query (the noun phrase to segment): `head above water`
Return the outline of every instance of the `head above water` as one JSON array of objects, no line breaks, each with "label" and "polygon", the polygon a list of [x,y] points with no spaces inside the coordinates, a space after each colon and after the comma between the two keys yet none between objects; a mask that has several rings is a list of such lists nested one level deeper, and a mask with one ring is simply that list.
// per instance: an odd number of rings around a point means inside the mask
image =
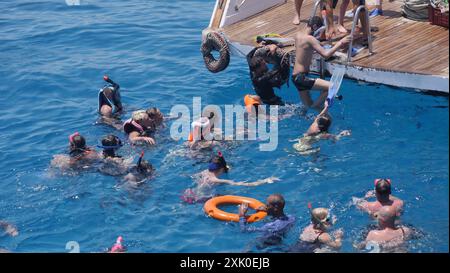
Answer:
[{"label": "head above water", "polygon": [[229,168],[222,154],[219,151],[219,154],[213,157],[210,162],[208,168],[209,171],[212,172],[216,172],[220,173],[224,172],[228,172]]},{"label": "head above water", "polygon": [[374,183],[375,185],[375,192],[378,198],[389,198],[389,196],[391,193],[391,180],[389,179],[375,179]]},{"label": "head above water", "polygon": [[285,201],[284,197],[280,194],[272,194],[267,198],[266,203],[267,213],[272,216],[280,216],[284,215],[284,211]]},{"label": "head above water", "polygon": [[86,141],[84,137],[82,136],[77,132],[69,136],[69,141],[70,149],[71,151],[76,150],[82,150],[86,149]]},{"label": "head above water", "polygon": [[266,63],[264,59],[258,56],[254,56],[251,60],[249,64],[250,68],[250,70],[256,73],[256,75],[261,75],[268,71],[268,69]]},{"label": "head above water", "polygon": [[134,111],[132,114],[132,120],[136,122],[140,125],[147,128],[151,126],[152,123],[146,111],[144,110],[137,110],[139,111]]},{"label": "head above water", "polygon": [[308,22],[306,27],[310,29],[309,34],[313,34],[315,32],[324,25],[323,23],[323,19],[321,17],[317,16],[313,16]]},{"label": "head above water", "polygon": [[329,128],[331,125],[331,116],[326,113],[317,118],[317,125],[321,133],[322,132],[328,132]]},{"label": "head above water", "polygon": [[162,123],[164,118],[162,113],[158,108],[154,107],[146,109],[146,112],[150,120],[151,119],[157,126],[160,125]]},{"label": "head above water", "polygon": [[325,208],[315,208],[310,211],[311,216],[311,221],[315,229],[316,228],[321,229],[325,229],[332,225],[332,221],[330,215],[329,210]]},{"label": "head above water", "polygon": [[153,173],[154,169],[151,163],[148,161],[144,159],[142,159],[138,165],[137,164],[136,169],[139,174],[146,175],[150,175]]},{"label": "head above water", "polygon": [[123,146],[122,142],[119,137],[118,137],[114,135],[106,135],[101,141],[101,143],[102,145],[98,147],[103,149],[103,153],[105,157],[111,156],[115,156],[115,150],[116,150]]}]

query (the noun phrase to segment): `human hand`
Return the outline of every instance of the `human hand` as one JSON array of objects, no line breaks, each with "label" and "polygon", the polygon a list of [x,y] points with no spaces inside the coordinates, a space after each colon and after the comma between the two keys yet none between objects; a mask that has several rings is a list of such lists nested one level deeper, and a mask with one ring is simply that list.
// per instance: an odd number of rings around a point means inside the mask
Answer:
[{"label": "human hand", "polygon": [[343,238],[343,234],[344,234],[342,229],[339,229],[334,232],[334,237],[335,235],[336,239],[341,239]]},{"label": "human hand", "polygon": [[276,51],[277,47],[275,44],[271,44],[267,46],[269,50],[269,55],[274,55]]},{"label": "human hand", "polygon": [[241,217],[245,215],[248,210],[248,203],[242,203],[239,207],[239,216]]},{"label": "human hand", "polygon": [[154,139],[150,137],[144,137],[141,139],[145,142],[144,143],[151,145],[155,145],[156,143]]},{"label": "human hand", "polygon": [[265,179],[261,180],[261,182],[270,183],[274,183],[275,181],[279,181],[281,180],[277,177],[271,176],[273,177],[269,177]]},{"label": "human hand", "polygon": [[341,43],[341,47],[344,46],[348,45],[349,44],[351,39],[350,36],[351,35],[348,35],[344,37],[339,41]]},{"label": "human hand", "polygon": [[350,136],[351,135],[351,131],[349,130],[345,130],[343,131],[338,135],[343,136]]},{"label": "human hand", "polygon": [[371,190],[367,192],[364,197],[365,199],[370,198],[376,197],[375,196],[375,191],[373,190]]}]

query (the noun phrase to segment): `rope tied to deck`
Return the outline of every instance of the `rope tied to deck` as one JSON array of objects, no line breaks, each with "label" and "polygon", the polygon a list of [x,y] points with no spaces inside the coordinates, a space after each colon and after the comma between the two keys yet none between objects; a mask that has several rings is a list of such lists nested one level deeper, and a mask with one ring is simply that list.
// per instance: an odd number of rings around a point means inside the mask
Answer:
[{"label": "rope tied to deck", "polygon": [[[224,37],[220,34],[216,32],[209,32],[206,37],[202,44],[201,49],[206,68],[213,73],[217,73],[227,68],[229,64],[230,60],[230,52],[228,44]],[[219,51],[219,58],[216,60],[212,54],[212,51]]]}]

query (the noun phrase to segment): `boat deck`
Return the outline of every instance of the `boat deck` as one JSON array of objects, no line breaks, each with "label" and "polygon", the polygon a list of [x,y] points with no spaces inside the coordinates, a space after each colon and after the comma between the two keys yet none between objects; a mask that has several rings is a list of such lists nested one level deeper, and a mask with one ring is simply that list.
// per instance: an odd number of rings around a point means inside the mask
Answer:
[{"label": "boat deck", "polygon": [[[378,27],[378,32],[372,32],[374,54],[369,56],[367,48],[352,58],[352,65],[379,70],[412,73],[417,74],[442,76],[448,79],[449,73],[449,34],[448,29],[425,22],[412,21],[401,16],[401,7],[404,1],[396,0],[392,2],[384,1],[383,6],[384,16],[379,16],[370,19],[371,27]],[[312,11],[315,0],[304,0],[301,12],[301,24],[297,26],[291,23],[294,16],[294,0],[288,0],[285,4],[278,5],[241,21],[225,27],[222,30],[231,41],[245,45],[254,45],[253,39],[257,35],[268,33],[277,33],[285,37],[293,37],[296,32],[304,27]],[[351,19],[346,17],[345,28],[351,29]],[[336,17],[339,6],[335,10]],[[349,9],[353,6],[350,2]]]}]

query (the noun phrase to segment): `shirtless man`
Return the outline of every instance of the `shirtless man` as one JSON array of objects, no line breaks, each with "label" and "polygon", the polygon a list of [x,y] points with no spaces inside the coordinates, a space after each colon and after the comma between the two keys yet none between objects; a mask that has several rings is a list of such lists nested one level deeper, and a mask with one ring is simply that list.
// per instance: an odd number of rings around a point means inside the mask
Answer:
[{"label": "shirtless man", "polygon": [[[358,198],[354,197],[353,201],[356,206],[362,210],[368,213],[373,217],[382,207],[387,206],[392,206],[397,212],[397,216],[401,216],[400,215],[403,209],[403,201],[395,196],[391,195],[391,179],[375,179],[374,183],[375,187],[375,191],[370,191],[366,194],[364,198]],[[376,197],[376,201],[370,202],[365,199]]]},{"label": "shirtless man", "polygon": [[[327,96],[330,85],[330,82],[319,78],[309,78],[308,75],[314,51],[318,52],[323,57],[326,59],[330,57],[340,48],[347,45],[350,40],[349,35],[343,38],[335,44],[332,48],[327,50],[323,48],[318,40],[314,37],[312,35],[315,31],[322,27],[323,23],[321,18],[315,15],[308,23],[306,28],[295,36],[296,56],[296,60],[293,71],[292,80],[298,90],[301,99],[306,108],[315,108],[320,111]],[[317,100],[313,102],[309,91],[313,89],[320,90],[321,94]]]},{"label": "shirtless man", "polygon": [[396,226],[395,223],[397,212],[396,208],[393,206],[384,206],[375,213],[375,217],[378,219],[379,228],[375,230],[371,230],[368,234],[364,242],[356,246],[358,248],[362,248],[366,246],[370,243],[373,245],[379,246],[382,252],[394,252],[404,245],[405,241],[409,240],[412,234],[412,230],[404,226]]},{"label": "shirtless man", "polygon": [[298,143],[294,144],[294,148],[302,155],[309,155],[316,152],[320,151],[320,148],[313,148],[312,145],[320,140],[325,139],[336,141],[341,139],[342,137],[351,135],[351,133],[348,129],[341,132],[337,135],[330,134],[328,131],[331,124],[331,117],[328,113],[328,108],[329,106],[327,101],[325,101],[325,106],[321,113],[315,118],[313,123],[312,123],[303,137],[299,139]]}]

